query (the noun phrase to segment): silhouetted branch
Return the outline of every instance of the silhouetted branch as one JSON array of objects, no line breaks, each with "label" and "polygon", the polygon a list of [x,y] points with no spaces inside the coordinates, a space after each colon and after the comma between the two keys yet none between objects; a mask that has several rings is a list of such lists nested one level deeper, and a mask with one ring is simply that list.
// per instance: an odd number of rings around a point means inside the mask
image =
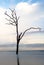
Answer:
[{"label": "silhouetted branch", "polygon": [[14,20],[13,19],[9,14],[8,16],[7,12],[6,10],[5,15],[7,15],[10,19]]},{"label": "silhouetted branch", "polygon": [[18,37],[19,42],[22,34],[22,33],[23,32],[21,32]]},{"label": "silhouetted branch", "polygon": [[11,22],[14,23],[12,20],[5,18],[6,20]]},{"label": "silhouetted branch", "polygon": [[40,32],[41,28],[37,27],[38,28],[33,27],[29,27],[31,28],[25,30],[22,34],[20,39],[22,39],[22,38],[27,31],[33,29],[39,29]]},{"label": "silhouetted branch", "polygon": [[7,23],[5,24],[16,26],[15,24],[11,23]]},{"label": "silhouetted branch", "polygon": [[16,9],[11,10],[13,9],[9,8],[11,11],[12,12],[16,11],[14,10]]},{"label": "silhouetted branch", "polygon": [[13,10],[9,8],[11,10],[12,14],[11,14],[13,19],[16,19],[16,13],[15,9]]},{"label": "silhouetted branch", "polygon": [[10,22],[6,24],[10,24],[9,25],[11,24],[15,26],[15,23],[11,20],[6,18],[5,19]]},{"label": "silhouetted branch", "polygon": [[[16,17],[13,18],[13,16],[11,17],[9,14],[7,14],[7,12],[5,12],[5,15],[7,15],[11,19],[11,22],[12,22],[12,20],[14,21],[15,24],[16,24],[16,20],[17,18]],[[15,18],[15,19],[14,19]]]},{"label": "silhouetted branch", "polygon": [[[12,14],[11,14],[13,18],[17,19],[18,21],[20,17],[20,16],[17,18],[16,12],[14,8],[13,10],[9,8],[11,10]],[[15,18],[14,16],[15,14]]]}]

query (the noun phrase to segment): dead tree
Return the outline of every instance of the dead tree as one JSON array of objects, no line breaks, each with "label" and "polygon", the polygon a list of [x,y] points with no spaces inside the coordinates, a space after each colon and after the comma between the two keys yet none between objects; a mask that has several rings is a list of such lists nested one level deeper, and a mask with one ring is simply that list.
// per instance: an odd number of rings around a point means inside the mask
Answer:
[{"label": "dead tree", "polygon": [[6,24],[16,26],[16,30],[17,38],[17,45],[16,50],[16,54],[18,54],[19,44],[20,41],[24,35],[28,30],[35,29],[39,29],[40,32],[41,28],[37,27],[31,27],[28,29],[26,29],[23,33],[22,31],[19,35],[18,27],[18,23],[19,17],[17,17],[15,9],[13,10],[9,8],[11,12],[11,17],[7,12],[6,10],[5,15],[7,15],[9,18],[10,19],[6,18],[7,22],[8,21],[10,22]]}]

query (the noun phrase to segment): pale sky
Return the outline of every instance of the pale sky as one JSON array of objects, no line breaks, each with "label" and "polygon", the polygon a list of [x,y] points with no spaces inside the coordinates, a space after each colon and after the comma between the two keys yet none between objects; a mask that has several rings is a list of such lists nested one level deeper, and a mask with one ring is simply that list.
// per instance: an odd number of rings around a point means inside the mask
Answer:
[{"label": "pale sky", "polygon": [[[16,10],[17,16],[20,16],[19,23],[18,21],[19,25],[19,32],[22,32],[26,29],[30,27],[38,27],[42,28],[43,31],[44,29],[44,0],[0,0],[0,44],[3,42],[16,42],[16,35],[13,33],[17,33],[15,31],[15,27],[13,26],[6,25],[7,22],[9,22],[4,19],[7,18],[4,13],[5,13],[5,11],[9,12],[7,13],[10,14],[9,8],[12,8],[10,9],[15,8]],[[36,37],[32,36],[34,37],[30,37],[29,35],[23,36],[26,37],[22,39],[21,42],[22,43],[44,43],[44,38],[43,40],[44,36],[44,35],[42,36]],[[36,38],[36,39],[35,40],[35,38]],[[24,40],[25,40],[25,41],[24,42]],[[38,40],[38,41],[37,42],[37,40]],[[40,40],[41,40],[41,41],[40,42]]]}]

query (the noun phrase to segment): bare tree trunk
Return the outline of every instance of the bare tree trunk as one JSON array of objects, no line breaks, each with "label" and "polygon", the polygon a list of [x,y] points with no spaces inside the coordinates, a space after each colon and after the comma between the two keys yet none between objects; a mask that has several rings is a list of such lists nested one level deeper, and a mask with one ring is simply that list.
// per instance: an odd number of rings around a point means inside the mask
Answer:
[{"label": "bare tree trunk", "polygon": [[17,54],[18,54],[19,46],[19,42],[17,41],[16,53]]},{"label": "bare tree trunk", "polygon": [[17,45],[16,50],[16,54],[18,54],[19,43],[18,38],[18,20],[16,26],[16,27],[17,39]]}]

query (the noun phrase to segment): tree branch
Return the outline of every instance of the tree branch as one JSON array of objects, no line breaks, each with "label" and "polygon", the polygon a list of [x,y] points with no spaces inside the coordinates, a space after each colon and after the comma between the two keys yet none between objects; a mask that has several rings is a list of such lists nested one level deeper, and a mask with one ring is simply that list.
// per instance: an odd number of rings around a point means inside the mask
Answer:
[{"label": "tree branch", "polygon": [[18,37],[19,41],[20,40],[22,33],[23,32],[21,32]]},{"label": "tree branch", "polygon": [[11,17],[9,14],[8,15],[6,10],[5,15],[6,15],[11,19],[8,19],[6,18],[7,21],[10,21],[10,23],[8,23],[14,25],[14,22],[16,26],[17,24],[18,19],[19,20],[19,16],[17,19],[17,17],[15,9],[13,10],[9,8],[12,13],[11,12]]},{"label": "tree branch", "polygon": [[[5,12],[5,15],[7,15],[9,18],[12,19],[12,20],[8,20],[7,18],[6,19],[7,21],[11,21],[11,22],[16,24],[16,21],[17,21],[17,16],[16,16],[16,20],[14,20],[15,17],[13,18],[10,15],[7,14],[7,12]],[[13,21],[12,20],[13,20]]]},{"label": "tree branch", "polygon": [[16,14],[15,13],[17,12],[13,11],[16,9],[12,10],[10,9],[12,13],[11,14],[13,19],[16,19]]},{"label": "tree branch", "polygon": [[11,11],[12,12],[16,11],[14,10],[16,9],[11,10],[13,9],[9,8]]},{"label": "tree branch", "polygon": [[15,24],[11,23],[7,23],[5,24],[16,26]]},{"label": "tree branch", "polygon": [[29,27],[31,28],[25,30],[21,36],[20,39],[21,40],[24,35],[28,30],[35,29],[39,29],[40,32],[41,30],[41,28],[37,27],[38,28],[33,27]]},{"label": "tree branch", "polygon": [[5,18],[6,20],[12,22],[10,23],[14,23],[12,20]]},{"label": "tree branch", "polygon": [[[15,18],[16,19],[17,15],[16,15],[16,12],[14,8],[13,10],[9,8],[11,10],[12,14],[11,14],[13,18]],[[15,17],[14,17],[14,14],[15,14]],[[13,13],[14,13],[14,14]]]},{"label": "tree branch", "polygon": [[10,19],[14,20],[13,19],[9,14],[8,16],[7,12],[6,10],[5,15],[7,15]]}]

